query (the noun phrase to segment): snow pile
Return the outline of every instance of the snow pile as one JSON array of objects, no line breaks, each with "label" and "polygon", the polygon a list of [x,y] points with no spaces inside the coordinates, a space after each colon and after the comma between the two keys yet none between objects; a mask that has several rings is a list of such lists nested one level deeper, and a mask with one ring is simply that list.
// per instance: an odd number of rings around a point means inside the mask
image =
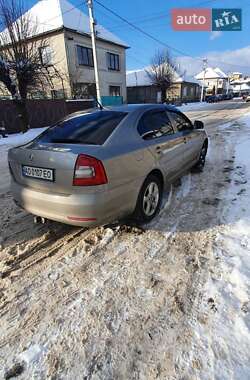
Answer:
[{"label": "snow pile", "polygon": [[32,140],[44,131],[47,128],[38,128],[34,129],[31,129],[29,130],[25,133],[21,133],[9,135],[7,138],[0,138],[0,145],[9,145],[13,146],[20,145],[24,144]]},{"label": "snow pile", "polygon": [[203,110],[212,108],[217,105],[216,104],[216,103],[197,102],[196,102],[192,103],[189,103],[181,105],[183,106],[177,107],[177,108],[183,112],[190,111]]}]

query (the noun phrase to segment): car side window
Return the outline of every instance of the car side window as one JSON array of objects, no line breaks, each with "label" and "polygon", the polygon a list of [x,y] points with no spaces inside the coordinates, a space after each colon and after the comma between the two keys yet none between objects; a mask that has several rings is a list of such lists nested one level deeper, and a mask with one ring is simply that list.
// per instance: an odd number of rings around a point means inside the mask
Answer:
[{"label": "car side window", "polygon": [[138,124],[138,132],[142,137],[144,140],[152,139],[163,136],[169,135],[174,133],[174,131],[168,116],[166,112],[163,110],[159,110],[155,111],[149,111],[144,114],[141,118]]},{"label": "car side window", "polygon": [[193,126],[189,119],[187,118],[182,114],[177,112],[171,111],[172,112],[168,112],[170,116],[173,126],[179,131],[193,130]]}]

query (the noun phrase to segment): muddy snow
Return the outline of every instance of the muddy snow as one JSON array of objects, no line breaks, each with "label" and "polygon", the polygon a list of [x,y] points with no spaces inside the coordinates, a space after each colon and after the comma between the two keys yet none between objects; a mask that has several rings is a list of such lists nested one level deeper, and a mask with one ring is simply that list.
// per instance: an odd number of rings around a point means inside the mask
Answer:
[{"label": "muddy snow", "polygon": [[1,155],[0,210],[1,214],[0,293],[0,378],[37,379],[214,379],[249,379],[250,373],[249,302],[250,196],[250,116],[245,116],[236,120],[212,121],[208,128],[210,143],[206,167],[203,173],[189,173],[166,194],[160,214],[152,223],[141,228],[132,227],[122,223],[86,230],[51,222],[44,225],[34,225],[32,216],[15,206],[8,191],[9,176],[5,159],[9,145],[4,144],[0,146]]}]

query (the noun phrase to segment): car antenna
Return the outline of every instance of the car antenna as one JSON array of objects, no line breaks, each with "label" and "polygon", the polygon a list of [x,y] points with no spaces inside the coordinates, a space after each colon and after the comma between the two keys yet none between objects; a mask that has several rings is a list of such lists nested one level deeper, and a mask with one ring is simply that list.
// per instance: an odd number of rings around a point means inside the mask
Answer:
[{"label": "car antenna", "polygon": [[100,103],[96,97],[93,97],[98,106],[99,106],[100,110],[103,110],[104,108],[102,104]]}]

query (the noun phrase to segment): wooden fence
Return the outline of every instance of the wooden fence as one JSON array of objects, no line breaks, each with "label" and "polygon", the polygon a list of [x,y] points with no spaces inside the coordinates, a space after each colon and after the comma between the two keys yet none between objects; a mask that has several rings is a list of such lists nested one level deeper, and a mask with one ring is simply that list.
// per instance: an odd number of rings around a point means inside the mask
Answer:
[{"label": "wooden fence", "polygon": [[[93,107],[93,100],[74,100],[70,101],[64,100],[27,100],[27,109],[28,109],[30,128],[38,128],[48,126],[56,122],[65,116],[71,113],[78,111],[87,109]],[[16,133],[21,131],[21,127],[16,106],[14,102],[10,100],[0,100],[0,126],[4,125],[8,133]]]}]

